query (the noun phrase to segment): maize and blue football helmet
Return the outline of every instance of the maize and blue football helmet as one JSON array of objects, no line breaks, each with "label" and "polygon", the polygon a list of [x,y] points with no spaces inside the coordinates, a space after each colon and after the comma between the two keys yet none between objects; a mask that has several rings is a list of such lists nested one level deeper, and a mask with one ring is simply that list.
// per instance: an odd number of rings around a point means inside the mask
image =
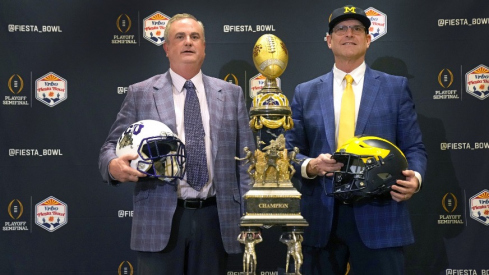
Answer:
[{"label": "maize and blue football helmet", "polygon": [[349,203],[361,201],[390,199],[391,186],[396,184],[396,180],[400,179],[405,180],[402,171],[407,169],[408,165],[406,158],[402,151],[395,145],[387,140],[373,136],[359,136],[349,140],[337,150],[332,157],[339,162],[345,164],[340,171],[335,171],[333,177],[334,188],[333,193],[334,197],[346,203]]}]

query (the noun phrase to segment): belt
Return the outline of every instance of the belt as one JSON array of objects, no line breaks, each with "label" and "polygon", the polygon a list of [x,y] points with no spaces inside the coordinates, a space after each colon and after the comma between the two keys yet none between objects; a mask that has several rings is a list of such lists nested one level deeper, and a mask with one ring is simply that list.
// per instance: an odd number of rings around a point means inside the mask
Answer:
[{"label": "belt", "polygon": [[184,208],[189,209],[196,209],[203,208],[209,206],[216,205],[216,197],[210,197],[204,200],[202,199],[188,199],[184,200],[182,199],[178,199],[177,205]]}]

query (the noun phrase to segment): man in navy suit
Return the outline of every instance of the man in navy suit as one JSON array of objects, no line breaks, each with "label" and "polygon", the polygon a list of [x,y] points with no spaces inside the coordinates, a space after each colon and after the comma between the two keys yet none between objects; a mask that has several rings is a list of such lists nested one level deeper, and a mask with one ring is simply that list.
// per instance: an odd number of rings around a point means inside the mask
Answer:
[{"label": "man in navy suit", "polygon": [[[168,72],[130,86],[121,108],[105,142],[100,151],[99,168],[104,180],[114,185],[124,182],[135,182],[133,201],[134,209],[131,239],[131,249],[138,251],[138,263],[137,270],[139,275],[170,274],[225,274],[228,253],[241,253],[240,243],[235,240],[239,233],[240,218],[244,210],[242,196],[249,188],[249,177],[245,166],[239,165],[234,157],[244,157],[243,147],[255,150],[253,135],[248,125],[249,119],[242,90],[239,86],[202,74],[201,68],[205,55],[205,45],[204,26],[194,16],[187,14],[177,14],[169,20],[165,30],[164,49],[169,60],[170,68]],[[118,138],[129,125],[137,121],[150,119],[164,122],[182,142],[186,141],[184,122],[184,105],[188,92],[186,83],[189,79],[193,82],[200,106],[204,135],[207,164],[206,182],[202,189],[195,189],[187,183],[188,169],[186,178],[172,183],[156,180],[139,180],[144,174],[129,166],[129,162],[139,156],[130,154],[117,157],[115,148]],[[187,141],[192,137],[187,134]]]},{"label": "man in navy suit", "polygon": [[[334,10],[329,19],[329,31],[326,40],[335,57],[335,63],[332,71],[315,79],[298,85],[291,104],[294,128],[286,132],[287,148],[299,147],[300,153],[296,157],[305,160],[296,169],[302,173],[295,173],[301,179],[301,212],[309,224],[304,233],[303,251],[304,257],[303,274],[345,274],[349,262],[353,274],[404,274],[403,246],[412,244],[414,240],[410,219],[406,203],[419,189],[426,169],[427,157],[410,90],[405,77],[394,76],[373,70],[365,64],[365,55],[372,39],[368,33],[370,22],[364,11],[360,8],[348,5]],[[408,170],[403,171],[406,180],[397,180],[390,193],[392,199],[381,203],[361,203],[345,204],[328,195],[333,191],[332,172],[340,169],[343,165],[330,157],[338,149],[338,130],[342,93],[346,86],[344,78],[347,73],[353,77],[353,91],[355,99],[355,136],[365,135],[381,137],[397,145],[404,153],[408,162]]]}]

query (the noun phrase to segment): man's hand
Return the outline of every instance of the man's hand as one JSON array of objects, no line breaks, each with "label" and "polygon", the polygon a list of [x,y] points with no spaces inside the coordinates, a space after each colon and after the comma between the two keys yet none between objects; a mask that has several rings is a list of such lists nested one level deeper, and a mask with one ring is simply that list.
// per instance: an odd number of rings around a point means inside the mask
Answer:
[{"label": "man's hand", "polygon": [[126,154],[110,161],[109,166],[109,172],[111,176],[115,179],[120,182],[137,182],[140,176],[145,178],[146,174],[140,172],[130,166],[130,161],[138,158],[138,154]]},{"label": "man's hand", "polygon": [[338,171],[339,170],[343,167],[343,163],[339,163],[334,159],[333,159],[331,154],[320,154],[317,158],[310,160],[306,168],[307,173],[309,177],[320,176],[332,176],[334,171]]},{"label": "man's hand", "polygon": [[404,174],[402,175],[406,176],[406,180],[397,180],[396,183],[398,185],[392,185],[391,189],[392,189],[391,193],[392,199],[398,202],[402,201],[406,201],[411,198],[418,189],[419,185],[419,182],[415,175],[414,171],[410,170],[405,170],[401,172]]}]

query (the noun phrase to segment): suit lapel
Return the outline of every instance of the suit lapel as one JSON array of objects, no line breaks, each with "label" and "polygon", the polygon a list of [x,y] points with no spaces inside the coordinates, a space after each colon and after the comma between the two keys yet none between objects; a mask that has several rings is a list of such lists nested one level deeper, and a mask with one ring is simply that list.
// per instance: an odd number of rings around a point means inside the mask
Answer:
[{"label": "suit lapel", "polygon": [[378,78],[380,77],[376,72],[372,70],[367,66],[365,73],[364,82],[360,107],[358,115],[357,120],[355,135],[360,135],[364,133],[367,122],[373,108],[375,104],[377,95],[378,95],[380,87],[380,82]]},{"label": "suit lapel", "polygon": [[210,120],[210,136],[212,144],[212,153],[214,161],[217,157],[217,151],[219,139],[218,135],[222,124],[224,105],[224,96],[222,90],[220,86],[213,82],[211,78],[204,75],[202,76],[203,80],[209,112]]},{"label": "suit lapel", "polygon": [[167,72],[153,84],[153,95],[155,103],[156,110],[160,119],[160,121],[167,125],[173,132],[173,133],[177,133],[176,124],[175,107],[174,107],[172,83],[170,74]]},{"label": "suit lapel", "polygon": [[325,126],[325,132],[328,143],[330,148],[332,149],[336,148],[335,143],[335,124],[333,92],[333,74],[328,72],[325,76],[321,78],[321,82],[317,84],[317,91],[320,101],[321,111],[323,122]]}]

